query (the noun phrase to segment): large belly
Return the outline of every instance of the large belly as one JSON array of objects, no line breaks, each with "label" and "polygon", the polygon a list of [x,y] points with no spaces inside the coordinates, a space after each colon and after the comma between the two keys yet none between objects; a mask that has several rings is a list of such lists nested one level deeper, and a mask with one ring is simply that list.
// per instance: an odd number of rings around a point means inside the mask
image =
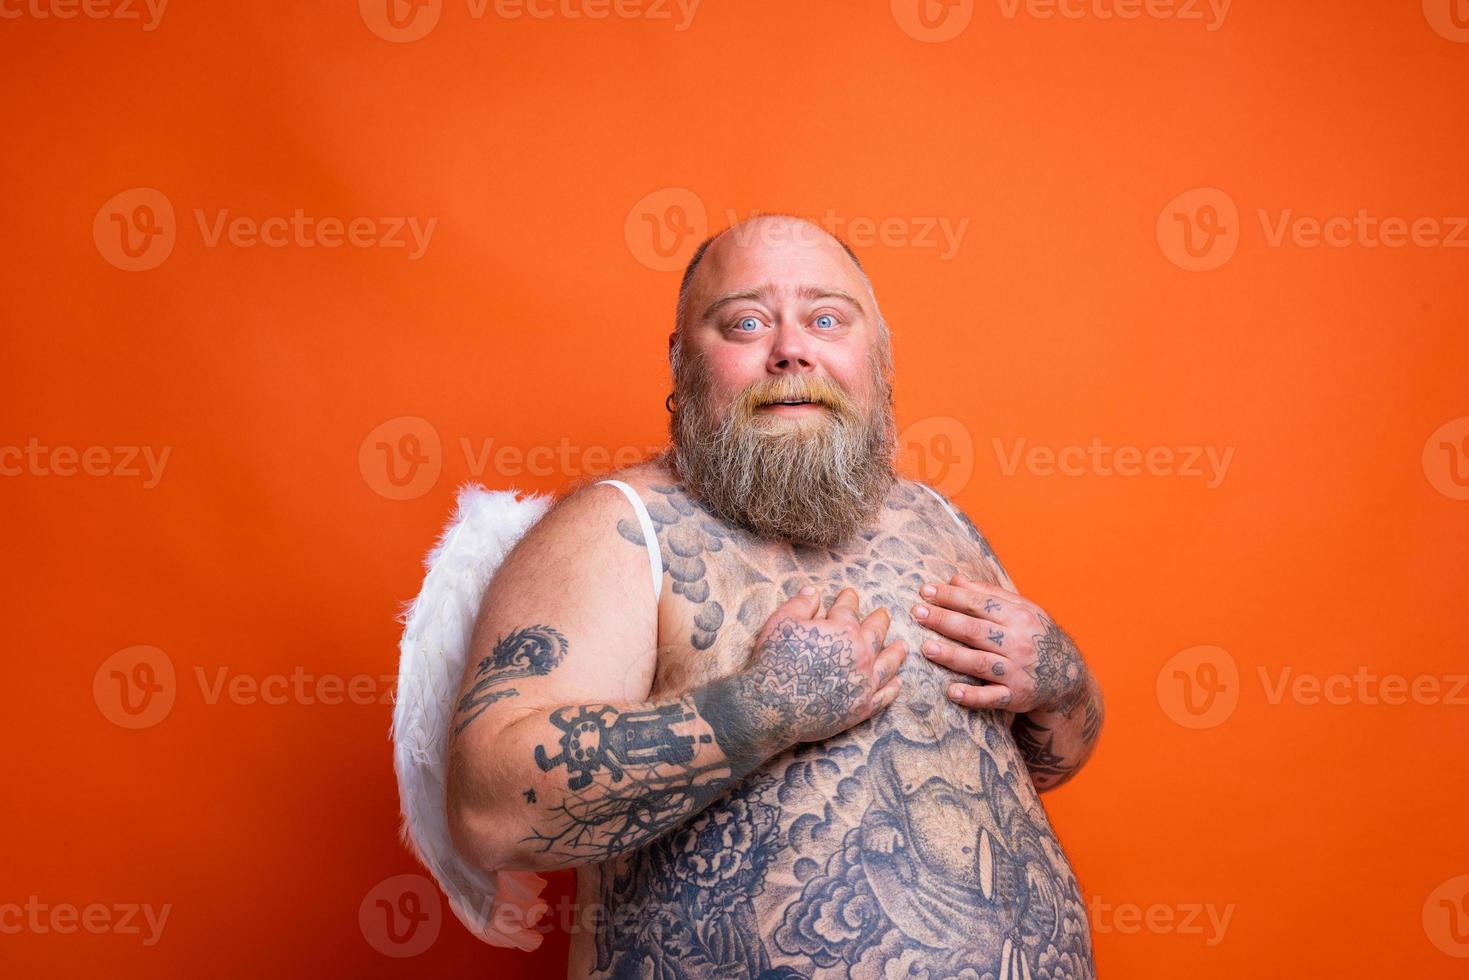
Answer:
[{"label": "large belly", "polygon": [[818,746],[804,746],[779,756],[679,831],[581,877],[581,901],[601,906],[595,930],[574,937],[573,972],[617,977],[994,977],[1009,980],[1091,977],[1090,943],[1079,887],[1014,752],[1013,742],[995,717],[979,713],[932,735],[902,718],[876,719]]},{"label": "large belly", "polygon": [[664,534],[675,588],[664,609],[654,696],[667,696],[743,666],[758,630],[783,598],[805,583],[818,584],[828,602],[844,585],[858,589],[862,612],[886,605],[893,618],[888,640],[905,639],[913,651],[902,669],[903,691],[886,711],[835,738],[780,754],[680,829],[637,851],[578,874],[579,904],[597,910],[572,937],[571,974],[667,980],[682,978],[964,977],[973,980],[1077,980],[1092,977],[1090,942],[1080,890],[1034,792],[1008,729],[1008,715],[959,708],[942,695],[955,676],[916,653],[928,632],[907,614],[923,581],[947,581],[956,569],[991,580],[994,572],[978,558],[961,566],[956,542],[936,537],[928,524],[895,513],[895,532],[864,544],[859,554],[834,556],[803,550],[766,554],[725,542],[717,548],[682,525]]}]

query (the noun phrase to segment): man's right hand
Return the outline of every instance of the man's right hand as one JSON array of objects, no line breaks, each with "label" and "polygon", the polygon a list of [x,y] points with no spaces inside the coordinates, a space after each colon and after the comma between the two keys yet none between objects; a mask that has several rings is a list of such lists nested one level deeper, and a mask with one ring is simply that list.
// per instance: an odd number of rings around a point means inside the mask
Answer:
[{"label": "man's right hand", "polygon": [[758,635],[751,660],[739,674],[742,689],[753,696],[752,713],[769,732],[778,732],[787,744],[822,741],[856,725],[891,704],[900,689],[899,667],[909,652],[905,640],[884,646],[891,619],[886,609],[881,607],[859,620],[857,591],[844,588],[823,615],[819,592],[810,585],[775,609]]}]

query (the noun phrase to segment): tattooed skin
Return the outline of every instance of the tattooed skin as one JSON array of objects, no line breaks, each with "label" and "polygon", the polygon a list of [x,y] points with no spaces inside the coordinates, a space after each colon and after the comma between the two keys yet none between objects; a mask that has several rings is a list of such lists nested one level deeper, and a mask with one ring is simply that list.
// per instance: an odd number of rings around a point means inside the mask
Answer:
[{"label": "tattooed skin", "polygon": [[1017,715],[1012,724],[1012,731],[1018,747],[1025,757],[1028,767],[1033,775],[1054,779],[1064,778],[1071,774],[1072,768],[1067,765],[1064,757],[1054,752],[1054,741],[1050,729],[1023,715]]},{"label": "tattooed skin", "polygon": [[547,674],[562,662],[567,652],[567,641],[561,633],[549,626],[535,625],[518,630],[500,639],[489,656],[482,659],[476,667],[474,683],[458,702],[454,730],[456,736],[489,706],[497,701],[518,695],[518,690],[506,685],[514,680]]},{"label": "tattooed skin", "polygon": [[785,621],[776,625],[765,644],[767,655],[760,658],[757,669],[748,674],[747,692],[757,725],[777,731],[804,731],[813,726],[830,734],[840,731],[846,718],[869,694],[862,675],[854,670],[850,642],[816,628]]},{"label": "tattooed skin", "polygon": [[1054,702],[1061,691],[1077,692],[1058,702],[1055,710],[1067,715],[1085,693],[1080,684],[1084,671],[1082,659],[1072,639],[1052,620],[1047,619],[1045,632],[1034,636],[1035,661],[1032,673],[1038,698],[1046,702]]},{"label": "tattooed skin", "polygon": [[[915,654],[901,668],[903,686],[895,703],[865,722],[743,768],[737,754],[724,769],[682,784],[705,786],[695,801],[686,792],[641,788],[647,808],[678,799],[669,813],[637,814],[582,814],[602,843],[628,826],[658,824],[659,835],[578,870],[578,903],[594,913],[594,926],[572,934],[569,975],[667,980],[678,978],[965,978],[969,980],[1090,980],[1095,974],[1082,892],[1037,796],[1025,758],[1045,760],[1048,731],[1011,723],[1010,713],[965,709],[944,697],[949,683],[977,683]],[[652,700],[671,698],[704,720],[722,746],[755,737],[746,727],[780,729],[793,689],[824,691],[831,715],[858,692],[839,666],[844,651],[796,624],[774,631],[769,642],[787,645],[788,661],[781,671],[745,671],[755,637],[777,605],[809,583],[820,587],[826,604],[846,585],[858,590],[862,615],[882,605],[893,616],[887,642],[904,639],[914,651],[935,634],[907,614],[920,585],[960,573],[992,583],[1003,575],[984,536],[966,520],[961,526],[925,489],[899,480],[875,523],[840,549],[762,540],[722,523],[664,475],[640,481],[672,587],[663,596]],[[555,720],[563,738],[544,749],[547,770],[616,786],[614,767],[630,782],[694,764],[682,759],[699,746],[668,737],[697,729],[659,727],[673,717],[629,718],[588,707]],[[1057,627],[1038,639],[1038,679],[1064,678],[1075,648]],[[638,525],[629,519],[618,527],[630,544],[643,545]]]}]

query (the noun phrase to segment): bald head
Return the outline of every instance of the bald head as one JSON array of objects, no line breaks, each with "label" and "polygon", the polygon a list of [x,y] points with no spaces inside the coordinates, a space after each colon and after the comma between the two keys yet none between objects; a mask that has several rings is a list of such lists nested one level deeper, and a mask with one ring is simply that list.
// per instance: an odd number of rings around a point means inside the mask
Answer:
[{"label": "bald head", "polygon": [[871,284],[855,255],[844,243],[807,219],[786,215],[764,215],[741,222],[701,244],[683,277],[675,332],[669,337],[675,401],[670,425],[676,468],[687,486],[714,511],[757,534],[828,545],[848,538],[874,517],[891,484],[896,433],[893,425],[890,344]]},{"label": "bald head", "polygon": [[[875,348],[885,371],[892,372],[889,328],[880,310],[871,281],[852,247],[813,221],[797,215],[773,213],[757,215],[736,223],[702,241],[685,268],[678,293],[674,331],[670,338],[670,358],[676,378],[681,366],[683,342],[689,323],[707,318],[732,301],[753,297],[756,290],[772,284],[753,282],[762,270],[776,265],[783,273],[792,271],[793,262],[803,262],[809,270],[813,256],[824,267],[826,283],[803,283],[807,293],[815,295],[828,286],[831,292],[858,306],[874,326]],[[782,252],[789,260],[781,262]]]},{"label": "bald head", "polygon": [[841,249],[862,280],[875,308],[876,302],[871,285],[858,257],[848,244],[808,219],[785,213],[755,215],[705,239],[697,248],[684,270],[678,295],[675,329],[680,331],[686,321],[690,292],[707,253],[714,252],[716,258],[727,240],[735,247],[767,246],[792,241],[811,247],[835,246]]}]

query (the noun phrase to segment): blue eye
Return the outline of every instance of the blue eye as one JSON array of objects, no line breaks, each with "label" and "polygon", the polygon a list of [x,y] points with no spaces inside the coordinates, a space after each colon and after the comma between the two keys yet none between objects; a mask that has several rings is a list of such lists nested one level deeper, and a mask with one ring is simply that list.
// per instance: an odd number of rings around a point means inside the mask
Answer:
[{"label": "blue eye", "polygon": [[759,328],[760,322],[758,317],[748,316],[740,319],[736,324],[736,330],[744,332],[749,332]]},{"label": "blue eye", "polygon": [[[835,327],[837,324],[836,318],[829,314],[821,314],[815,321],[818,326],[829,327]],[[828,321],[825,323],[822,321]]]}]

